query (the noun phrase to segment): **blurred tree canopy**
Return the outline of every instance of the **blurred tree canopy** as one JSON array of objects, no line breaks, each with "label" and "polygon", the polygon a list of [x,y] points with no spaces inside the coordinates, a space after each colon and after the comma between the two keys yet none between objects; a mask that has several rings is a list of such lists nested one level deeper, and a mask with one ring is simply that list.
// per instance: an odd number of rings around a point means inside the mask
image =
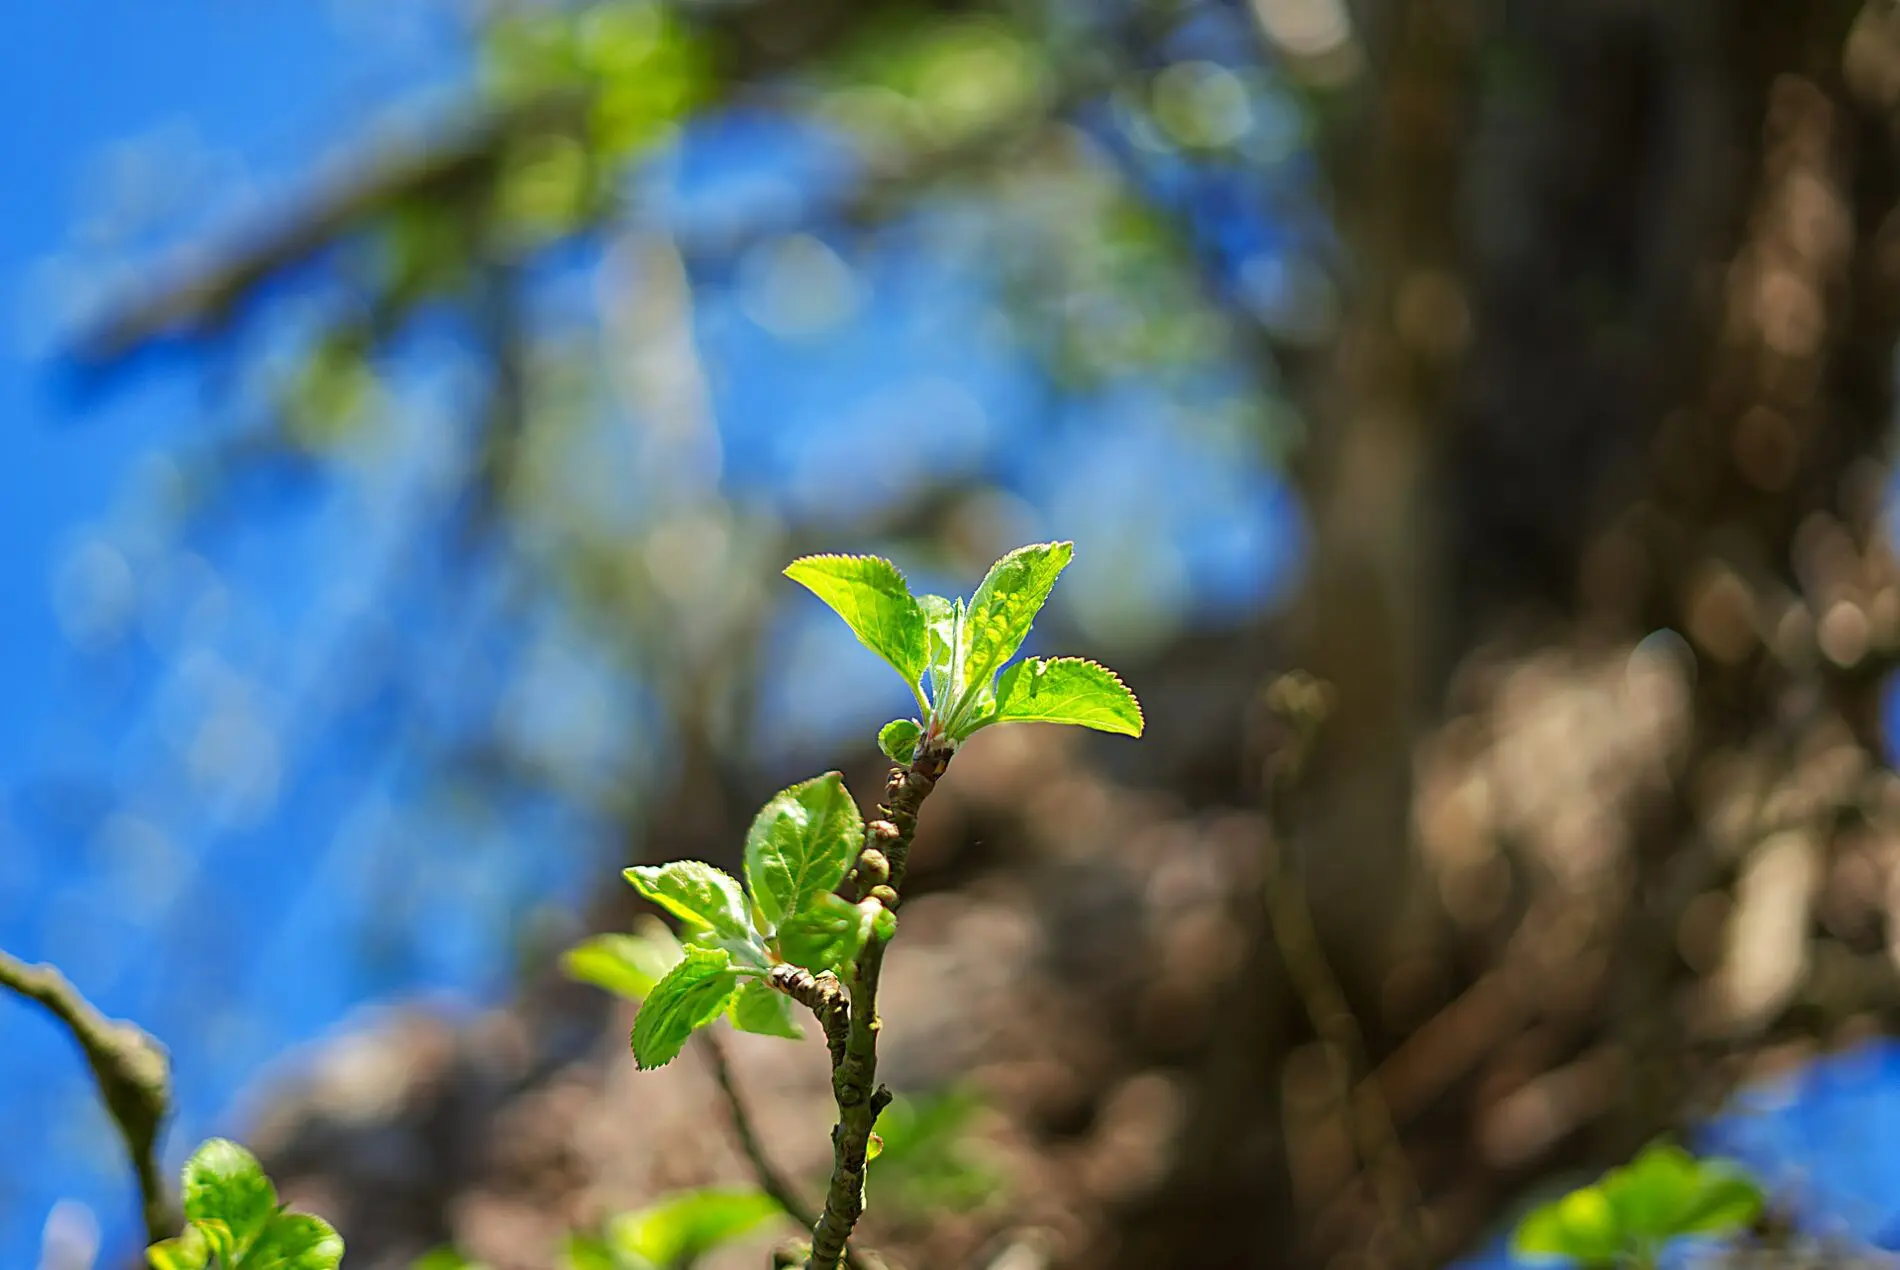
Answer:
[{"label": "blurred tree canopy", "polygon": [[[1017,777],[973,753],[955,826],[919,849],[920,883],[949,895],[1012,879],[1049,982],[1036,990],[1075,1035],[996,1040],[971,1062],[1012,1117],[1040,1197],[1007,1213],[1057,1228],[1063,1265],[1435,1264],[1478,1238],[1530,1177],[1614,1159],[1715,1104],[1790,1037],[1830,1041],[1895,1024],[1889,883],[1900,847],[1900,786],[1882,760],[1880,691],[1900,642],[1900,600],[1883,523],[1894,359],[1900,21],[1882,4],[1830,0],[1358,0],[952,3],[604,0],[490,5],[467,14],[468,91],[219,246],[161,266],[83,327],[69,361],[89,386],[161,348],[187,348],[222,391],[216,420],[159,491],[179,536],[229,530],[249,488],[334,480],[382,494],[346,552],[355,607],[289,715],[303,730],[381,710],[382,745],[430,754],[474,822],[514,799],[578,806],[640,852],[729,858],[748,810],[799,750],[864,731],[882,697],[819,710],[810,683],[848,675],[772,582],[782,562],[807,550],[882,550],[927,579],[961,575],[1041,529],[1080,543],[1070,624],[1125,664],[1153,719],[1143,748],[1055,750]],[[282,1129],[274,1170],[326,1178],[354,1255],[379,1266],[456,1235],[502,1265],[545,1233],[518,1210],[585,1212],[583,1180],[460,1154],[439,1124],[402,1182],[352,1183],[352,1141]],[[1334,1057],[1290,994],[1260,892],[1267,842],[1284,845],[1350,1003],[1405,1158],[1364,1159],[1327,1077]],[[527,938],[519,1062],[455,1114],[493,1134],[601,1054],[602,1008],[546,977],[546,948]],[[1314,762],[1270,819],[1262,774],[1282,745],[1262,688],[1291,665],[1333,685]],[[993,1218],[906,1239],[958,1259],[998,1236]],[[1417,1230],[1401,1231],[1377,1175],[1394,1166],[1415,1190]],[[469,1194],[509,1197],[522,1234],[468,1217]],[[440,1070],[467,1073],[493,1038],[457,1035]],[[615,894],[589,920],[625,922]]]}]

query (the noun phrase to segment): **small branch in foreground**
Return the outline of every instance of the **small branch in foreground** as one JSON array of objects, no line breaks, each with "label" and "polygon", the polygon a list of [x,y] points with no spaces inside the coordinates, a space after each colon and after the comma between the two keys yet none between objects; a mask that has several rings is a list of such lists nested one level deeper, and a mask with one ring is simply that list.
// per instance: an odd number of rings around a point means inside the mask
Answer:
[{"label": "small branch in foreground", "polygon": [[1268,832],[1264,866],[1269,926],[1293,987],[1329,1061],[1340,1109],[1385,1221],[1406,1247],[1401,1264],[1422,1268],[1430,1264],[1430,1239],[1423,1222],[1421,1193],[1389,1107],[1372,1071],[1361,1029],[1326,953],[1297,877],[1286,863],[1278,835],[1286,831],[1285,799],[1304,771],[1330,704],[1330,688],[1312,677],[1294,672],[1276,681],[1269,690],[1268,707],[1288,725],[1292,735],[1271,759],[1267,773]]},{"label": "small branch in foreground", "polygon": [[64,1025],[84,1053],[109,1114],[116,1123],[137,1176],[148,1243],[156,1243],[175,1234],[175,1225],[156,1155],[158,1136],[171,1107],[170,1076],[167,1054],[159,1043],[133,1024],[110,1020],[84,998],[56,968],[48,965],[28,965],[0,949],[0,985],[41,1005]]}]

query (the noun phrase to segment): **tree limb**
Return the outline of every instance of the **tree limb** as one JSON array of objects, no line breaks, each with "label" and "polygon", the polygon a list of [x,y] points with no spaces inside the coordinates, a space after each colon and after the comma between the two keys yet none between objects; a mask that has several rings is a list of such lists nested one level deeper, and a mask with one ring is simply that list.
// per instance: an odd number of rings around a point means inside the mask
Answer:
[{"label": "tree limb", "polygon": [[148,1243],[164,1240],[175,1233],[175,1222],[157,1159],[157,1142],[171,1103],[169,1060],[158,1041],[130,1023],[109,1020],[51,965],[28,965],[0,949],[0,984],[23,998],[37,1002],[58,1019],[81,1048],[91,1068],[105,1106],[118,1127],[137,1176]]}]

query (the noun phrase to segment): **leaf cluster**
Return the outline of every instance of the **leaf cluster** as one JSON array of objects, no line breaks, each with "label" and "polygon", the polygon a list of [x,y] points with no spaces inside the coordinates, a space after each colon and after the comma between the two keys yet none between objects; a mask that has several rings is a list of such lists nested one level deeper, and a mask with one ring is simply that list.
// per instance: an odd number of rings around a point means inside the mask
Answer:
[{"label": "leaf cluster", "polygon": [[896,762],[908,762],[923,742],[954,747],[980,729],[999,722],[1030,721],[1077,725],[1135,737],[1144,729],[1140,704],[1115,673],[1087,659],[1030,657],[1010,666],[1074,550],[1068,541],[1021,546],[995,562],[970,600],[912,594],[902,573],[886,559],[869,556],[819,555],[797,560],[784,571],[835,610],[862,643],[895,669],[918,701],[918,717],[891,721],[879,734],[879,746]]},{"label": "leaf cluster", "polygon": [[334,1229],[320,1217],[291,1211],[279,1204],[274,1185],[251,1152],[229,1140],[214,1137],[201,1145],[184,1167],[182,1186],[186,1227],[180,1236],[151,1245],[146,1254],[153,1270],[337,1270],[345,1247]]},{"label": "leaf cluster", "polygon": [[1512,1246],[1519,1255],[1563,1258],[1585,1267],[1652,1267],[1663,1247],[1682,1237],[1729,1235],[1744,1229],[1763,1208],[1761,1189],[1745,1172],[1727,1162],[1699,1160],[1677,1147],[1658,1142],[1647,1147],[1630,1165],[1609,1171],[1601,1179],[1530,1211],[1518,1226]]}]

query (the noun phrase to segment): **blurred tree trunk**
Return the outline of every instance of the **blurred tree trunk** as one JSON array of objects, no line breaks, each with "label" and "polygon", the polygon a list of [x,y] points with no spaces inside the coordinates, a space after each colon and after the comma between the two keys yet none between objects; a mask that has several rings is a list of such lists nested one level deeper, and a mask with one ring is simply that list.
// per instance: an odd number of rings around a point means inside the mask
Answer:
[{"label": "blurred tree trunk", "polygon": [[[1487,1158],[1472,1077],[1431,1106],[1434,1161],[1422,1188],[1441,1258],[1527,1173],[1555,1162],[1607,1163],[1669,1125],[1698,1086],[1677,934],[1688,902],[1720,867],[1702,795],[1745,753],[1798,753],[1803,731],[1833,721],[1876,754],[1878,673],[1894,643],[1875,538],[1894,334],[1894,24],[1871,8],[1797,0],[1484,4],[1392,0],[1357,13],[1362,68],[1326,144],[1351,271],[1336,356],[1309,379],[1316,443],[1303,474],[1315,525],[1312,571],[1294,645],[1338,695],[1320,750],[1283,832],[1375,1062],[1404,1039],[1380,1010],[1393,968],[1420,951],[1455,962],[1455,940],[1419,865],[1413,779],[1416,748],[1457,709],[1458,673],[1498,649],[1626,647],[1661,626],[1685,635],[1695,661],[1687,743],[1672,785],[1632,804],[1591,1031],[1544,1061],[1607,1053],[1614,1095],[1576,1134],[1554,1133],[1531,1158]],[[1403,1264],[1368,1198],[1346,1224],[1296,1207],[1282,1119],[1283,1063],[1312,1029],[1285,989],[1262,914],[1250,971],[1233,985],[1224,1025],[1193,1075],[1190,1121],[1173,1184],[1126,1218],[1116,1265],[1215,1267],[1316,1262],[1349,1248],[1378,1265]],[[1819,580],[1809,564],[1817,534],[1867,566],[1856,589]]]}]

